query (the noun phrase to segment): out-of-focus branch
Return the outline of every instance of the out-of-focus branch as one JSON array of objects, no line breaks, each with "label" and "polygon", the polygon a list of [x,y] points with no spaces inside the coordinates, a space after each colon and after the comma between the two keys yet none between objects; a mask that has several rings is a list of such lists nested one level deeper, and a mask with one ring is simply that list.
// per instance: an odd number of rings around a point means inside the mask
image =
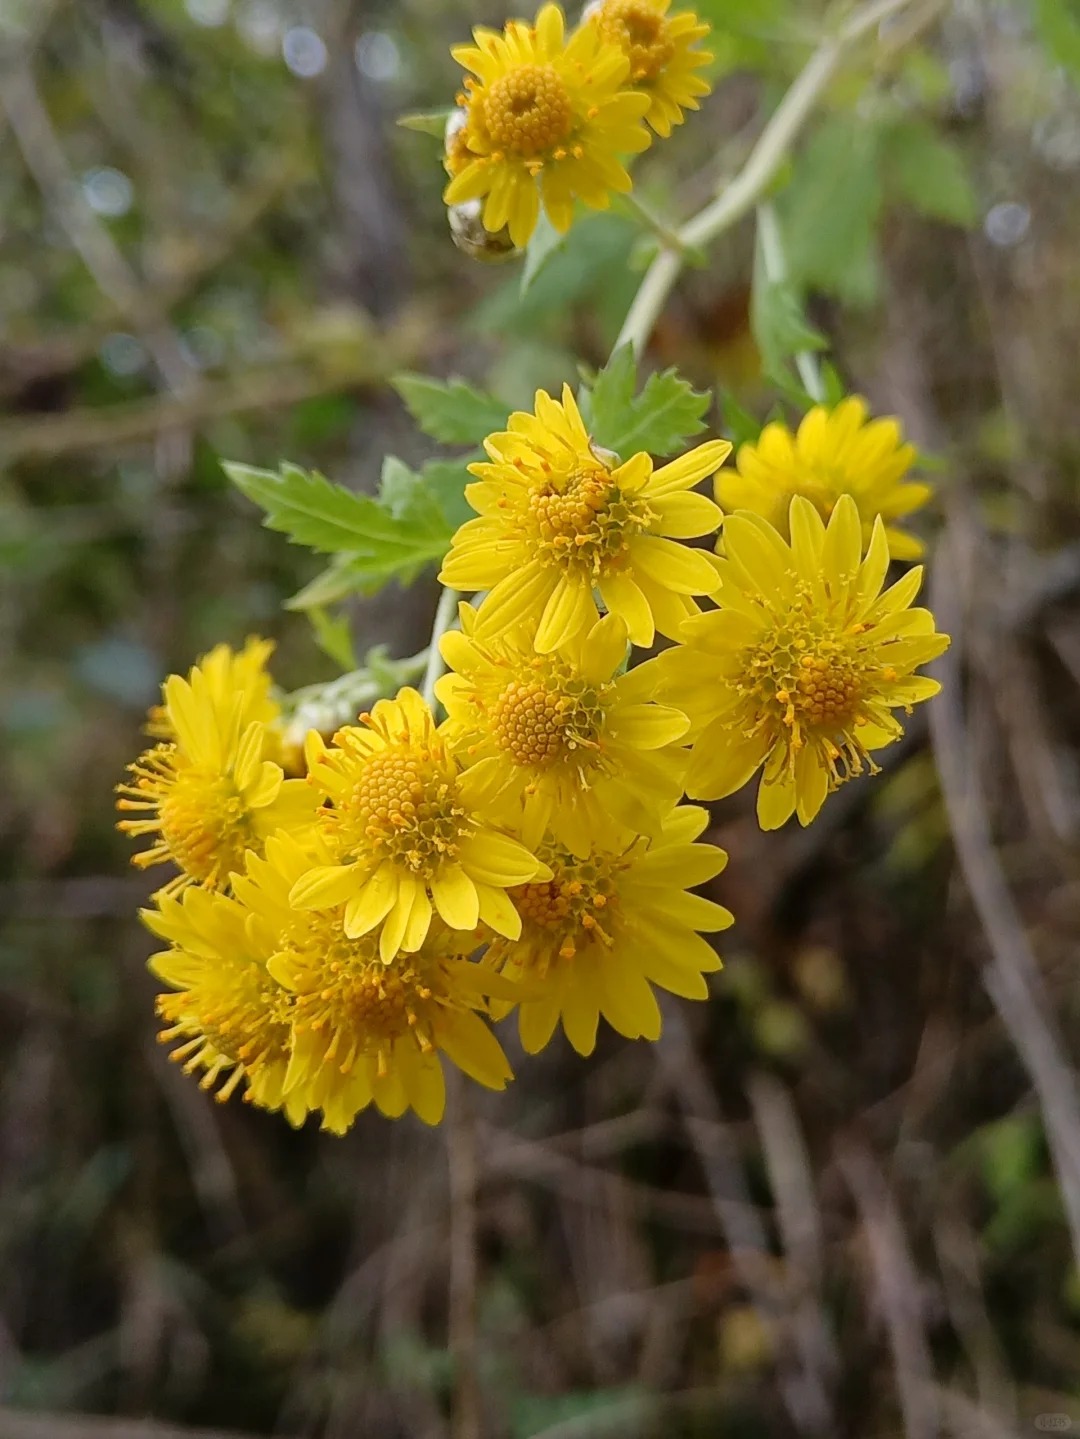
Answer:
[{"label": "out-of-focus branch", "polygon": [[853,1195],[865,1233],[876,1294],[888,1332],[906,1439],[936,1439],[940,1432],[933,1386],[933,1366],[923,1324],[920,1279],[912,1262],[897,1209],[882,1175],[868,1149],[844,1146],[838,1152],[838,1164]]},{"label": "out-of-focus branch", "polygon": [[[25,161],[49,209],[54,213],[101,292],[124,315],[141,313],[146,306],[141,283],[108,232],[84,198],[74,178],[35,85],[29,66],[7,69],[0,80],[0,105],[6,114]],[[167,386],[177,395],[185,394],[198,384],[173,332],[162,323],[146,332],[146,344]]]},{"label": "out-of-focus branch", "polygon": [[1074,1257],[1080,1262],[1080,1109],[1075,1076],[1045,995],[1035,956],[995,852],[984,793],[974,771],[962,695],[962,670],[965,647],[965,617],[960,578],[972,570],[972,548],[979,540],[974,533],[965,544],[955,510],[947,525],[933,571],[932,605],[941,628],[953,636],[951,648],[936,667],[945,689],[929,708],[931,735],[957,857],[991,954],[982,972],[983,983],[1034,1084],[1042,1112],[1049,1147],[1068,1220]]},{"label": "out-of-focus branch", "polygon": [[98,1418],[87,1416],[38,1413],[24,1413],[8,1408],[0,1408],[0,1439],[250,1439],[235,1431],[196,1429],[158,1423],[152,1420]]},{"label": "out-of-focus branch", "polygon": [[682,269],[686,252],[706,246],[750,212],[767,192],[797,138],[846,55],[872,31],[911,4],[913,0],[875,0],[856,11],[838,31],[820,44],[770,119],[740,172],[724,189],[722,193],[678,231],[678,248],[663,247],[647,272],[617,340],[616,348],[628,343],[641,352]]},{"label": "out-of-focus branch", "polygon": [[479,1165],[476,1126],[466,1082],[458,1072],[452,1070],[447,1082],[448,1100],[447,1150],[449,1171],[450,1213],[449,1344],[455,1375],[452,1426],[452,1439],[479,1439],[481,1418],[477,1321],[478,1289],[478,1249],[477,1196]]},{"label": "out-of-focus branch", "polygon": [[686,1129],[702,1167],[735,1270],[776,1342],[779,1389],[796,1433],[828,1437],[836,1432],[823,1371],[821,1345],[806,1345],[806,1335],[799,1326],[785,1328],[796,1343],[787,1346],[781,1331],[788,1317],[790,1299],[778,1277],[762,1222],[751,1202],[748,1183],[733,1139],[720,1111],[713,1087],[695,1051],[681,1011],[671,1006],[664,1011],[664,1031],[659,1046],[660,1061],[682,1112]]}]

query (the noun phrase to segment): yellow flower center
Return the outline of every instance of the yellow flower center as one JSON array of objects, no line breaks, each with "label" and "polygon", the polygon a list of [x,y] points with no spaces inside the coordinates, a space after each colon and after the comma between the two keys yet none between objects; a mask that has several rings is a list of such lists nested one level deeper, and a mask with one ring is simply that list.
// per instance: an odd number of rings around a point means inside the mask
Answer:
[{"label": "yellow flower center", "polygon": [[637,83],[654,80],[675,55],[675,45],[668,35],[667,23],[664,17],[643,0],[607,0],[599,15],[599,28],[604,37],[619,46],[630,62],[632,80]]},{"label": "yellow flower center", "polygon": [[196,770],[180,771],[159,805],[159,820],[162,837],[176,863],[198,882],[213,887],[223,883],[232,871],[243,869],[244,852],[254,840],[245,803],[229,779],[221,776],[207,776]]},{"label": "yellow flower center", "polygon": [[574,470],[568,476],[553,478],[531,495],[529,516],[538,554],[596,579],[623,568],[632,538],[646,530],[653,516],[648,504],[638,496],[624,494],[607,470],[599,466]]},{"label": "yellow flower center", "polygon": [[445,861],[455,860],[461,840],[472,833],[474,826],[459,798],[456,777],[452,769],[431,750],[405,744],[392,746],[362,760],[353,789],[339,808],[325,813],[325,823],[336,830],[345,852],[368,852],[380,859],[388,859],[428,878]]},{"label": "yellow flower center", "polygon": [[531,159],[558,146],[569,137],[573,124],[573,113],[569,93],[557,70],[551,65],[524,64],[496,79],[483,93],[483,120],[495,148],[517,157]]},{"label": "yellow flower center", "polygon": [[[519,886],[509,891],[526,927],[523,939],[533,941],[510,951],[511,957],[520,961],[528,953],[532,968],[542,978],[558,960],[570,961],[583,949],[594,943],[610,947],[614,941],[609,931],[612,917],[618,914],[617,876],[626,864],[618,858],[593,854],[587,859],[578,859],[561,846],[542,855],[554,871],[552,880]],[[544,932],[548,942],[538,947],[535,936],[527,933],[530,926]]]},{"label": "yellow flower center", "polygon": [[760,641],[748,657],[747,676],[741,687],[774,722],[790,728],[794,745],[801,745],[803,729],[830,737],[856,724],[870,674],[858,648],[858,632],[839,630],[826,618],[795,609],[772,633]]},{"label": "yellow flower center", "polygon": [[229,964],[216,977],[210,969],[203,968],[208,980],[196,989],[157,996],[157,1014],[171,1027],[159,1032],[158,1041],[167,1044],[180,1037],[187,1041],[170,1053],[169,1059],[184,1064],[185,1073],[205,1069],[201,1087],[212,1090],[222,1074],[232,1072],[215,1097],[224,1103],[245,1075],[253,1081],[265,1067],[285,1060],[290,1037],[292,997],[272,980],[263,966],[253,962],[239,969]]},{"label": "yellow flower center", "polygon": [[[491,733],[496,745],[518,765],[547,769],[562,761],[570,761],[578,765],[597,756],[605,719],[602,690],[587,685],[562,666],[548,666],[548,674],[512,680],[498,696],[490,715]],[[545,662],[537,660],[536,669],[541,669]]]},{"label": "yellow flower center", "polygon": [[376,1052],[412,1032],[425,1052],[432,1048],[428,1035],[435,997],[430,978],[421,974],[418,957],[401,955],[389,967],[380,960],[377,935],[348,940],[343,931],[339,914],[310,914],[308,924],[296,928],[289,941],[307,978],[296,998],[296,1029],[326,1033],[329,1042],[323,1060],[336,1063],[344,1074],[349,1073],[359,1056]]}]

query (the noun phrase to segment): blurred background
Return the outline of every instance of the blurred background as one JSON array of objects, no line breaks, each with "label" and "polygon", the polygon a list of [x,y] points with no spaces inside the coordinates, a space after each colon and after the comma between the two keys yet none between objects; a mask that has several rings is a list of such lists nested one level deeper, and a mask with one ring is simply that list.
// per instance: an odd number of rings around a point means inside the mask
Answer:
[{"label": "blurred background", "polygon": [[[387,380],[401,368],[474,377],[512,405],[605,359],[637,283],[635,221],[617,213],[586,218],[522,299],[516,271],[471,263],[448,240],[437,141],[396,127],[398,114],[449,104],[458,77],[447,47],[505,12],[471,0],[5,0],[0,3],[0,1384],[0,1439],[164,1439],[256,1435],[574,1439],[578,1436],[1009,1436],[1080,1428],[1080,1114],[1077,1097],[1080,901],[1080,9],[1075,0],[912,2],[834,82],[776,196],[794,271],[846,385],[902,420],[929,460],[939,499],[924,521],[939,626],[954,633],[942,699],[914,718],[878,780],[847,786],[810,830],[760,835],[746,794],[715,807],[712,838],[732,853],[715,895],[737,913],[709,1005],[673,1004],[658,1046],[605,1037],[589,1063],[557,1040],[503,1097],[469,1092],[474,1134],[364,1116],[344,1141],[202,1095],[158,1049],[138,908],[150,891],[114,830],[113,793],[161,679],[219,641],[273,635],[278,679],[289,690],[335,676],[305,617],[280,607],[317,570],[225,482],[219,457],[272,466],[284,457],[370,490],[386,454],[432,456]],[[716,27],[716,91],[692,122],[638,167],[640,193],[667,218],[689,216],[734,172],[836,8],[798,0],[710,0],[698,7]],[[646,357],[718,392],[713,426],[742,434],[775,403],[751,328],[752,222],[685,276]],[[409,654],[424,645],[436,595],[431,578],[350,608],[356,646]],[[453,1395],[474,1368],[479,1387],[452,1421]],[[449,1323],[475,1285],[476,1328]]]}]

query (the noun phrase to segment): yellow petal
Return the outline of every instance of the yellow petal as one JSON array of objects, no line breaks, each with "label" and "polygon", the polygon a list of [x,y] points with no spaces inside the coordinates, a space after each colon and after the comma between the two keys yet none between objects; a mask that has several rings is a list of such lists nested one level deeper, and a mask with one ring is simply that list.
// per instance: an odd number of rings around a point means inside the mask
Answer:
[{"label": "yellow petal", "polygon": [[689,721],[680,710],[655,703],[617,705],[610,716],[610,730],[614,738],[644,750],[658,749],[682,738],[689,728]]},{"label": "yellow petal", "polygon": [[481,883],[477,884],[480,920],[499,935],[512,940],[519,940],[522,930],[522,923],[520,915],[509,896],[504,889]]},{"label": "yellow petal", "polygon": [[704,554],[674,541],[654,536],[641,536],[631,543],[631,564],[657,583],[677,592],[691,595],[707,594],[715,587],[716,575],[713,566]]},{"label": "yellow petal", "polygon": [[379,937],[380,956],[384,964],[390,964],[397,956],[401,950],[420,884],[412,875],[399,874],[396,896],[383,924]]},{"label": "yellow petal", "polygon": [[747,783],[765,758],[769,742],[767,736],[761,733],[747,738],[722,721],[713,721],[694,744],[686,780],[686,792],[690,798],[715,801],[735,792]]},{"label": "yellow petal", "polygon": [[444,921],[453,929],[470,931],[475,929],[479,921],[479,897],[475,884],[459,866],[449,866],[431,879],[431,890],[436,909]]},{"label": "yellow petal", "polygon": [[372,931],[385,917],[396,901],[398,892],[398,872],[390,862],[384,862],[361,890],[355,894],[347,903],[344,916],[344,930],[347,938],[358,938]]},{"label": "yellow petal", "polygon": [[488,829],[463,840],[460,846],[460,865],[473,880],[497,887],[507,887],[551,877],[551,871],[517,841]]},{"label": "yellow petal", "polygon": [[651,608],[643,592],[630,576],[624,573],[610,575],[600,580],[599,587],[603,601],[611,612],[621,618],[626,626],[631,643],[641,647],[651,646],[655,637],[655,625]]},{"label": "yellow petal", "polygon": [[444,1011],[437,1028],[437,1039],[440,1047],[463,1072],[490,1089],[502,1090],[513,1077],[512,1070],[499,1042],[484,1022],[472,1011]]},{"label": "yellow petal", "polygon": [[354,896],[362,881],[362,867],[357,864],[343,866],[322,866],[311,869],[294,884],[289,894],[289,904],[300,910],[330,908],[345,903]]},{"label": "yellow petal", "polygon": [[535,636],[535,649],[542,654],[550,653],[564,643],[574,638],[598,617],[589,582],[577,575],[560,577],[545,606]]}]

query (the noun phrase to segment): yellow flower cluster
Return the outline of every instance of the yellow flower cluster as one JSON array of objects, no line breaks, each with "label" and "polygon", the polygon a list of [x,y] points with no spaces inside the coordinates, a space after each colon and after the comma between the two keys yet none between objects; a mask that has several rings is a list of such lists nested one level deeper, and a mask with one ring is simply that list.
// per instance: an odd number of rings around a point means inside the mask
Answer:
[{"label": "yellow flower cluster", "polygon": [[[243,1084],[247,1098],[298,1123],[315,1111],[329,1130],[342,1133],[367,1105],[437,1123],[444,1109],[444,1059],[490,1089],[503,1089],[512,1073],[490,1025],[516,1010],[523,1049],[535,1054],[560,1026],[578,1053],[592,1053],[601,1017],[624,1037],[657,1039],[661,1022],[654,989],[699,999],[720,960],[703,936],[731,924],[729,911],[690,891],[721,873],[726,855],[701,839],[708,814],[683,799],[718,800],[761,773],[757,811],[763,828],[815,818],[830,790],[874,766],[873,753],[903,733],[896,713],[936,693],[937,683],[914,672],[947,646],[928,611],[913,607],[922,571],[912,570],[885,589],[892,537],[884,522],[914,507],[901,478],[911,459],[891,421],[868,424],[860,401],[810,413],[793,443],[772,427],[715,490],[752,485],[747,507],[729,515],[695,487],[718,474],[732,447],[713,440],[658,468],[644,452],[620,459],[594,445],[569,388],[490,436],[466,495],[477,515],[458,530],[444,564],[441,582],[482,596],[460,606],[460,627],[440,636],[445,671],[428,698],[406,687],[330,737],[308,733],[297,778],[287,778],[283,720],[265,668],[271,647],[253,640],[240,655],[219,647],[185,677],[171,676],[150,725],[155,742],[121,787],[122,829],[154,841],[134,862],[176,868],[144,920],[167,947],[150,964],[168,989],[158,1007],[176,1057],[222,1099]],[[632,667],[632,646],[651,647],[657,633],[674,643]],[[721,535],[717,552],[685,543]]]},{"label": "yellow flower cluster", "polygon": [[692,12],[669,13],[671,0],[603,0],[588,7],[580,25],[567,37],[563,12],[556,4],[544,4],[533,25],[511,20],[501,33],[476,28],[472,45],[457,47],[452,54],[467,73],[447,135],[445,165],[451,178],[444,197],[448,206],[478,205],[483,230],[494,237],[506,233],[510,247],[524,247],[535,229],[542,207],[554,229],[563,234],[571,225],[575,200],[595,209],[608,208],[611,193],[629,192],[632,184],[623,159],[649,148],[652,131],[665,138],[711,88],[698,72],[713,58],[696,43],[709,32]]}]

